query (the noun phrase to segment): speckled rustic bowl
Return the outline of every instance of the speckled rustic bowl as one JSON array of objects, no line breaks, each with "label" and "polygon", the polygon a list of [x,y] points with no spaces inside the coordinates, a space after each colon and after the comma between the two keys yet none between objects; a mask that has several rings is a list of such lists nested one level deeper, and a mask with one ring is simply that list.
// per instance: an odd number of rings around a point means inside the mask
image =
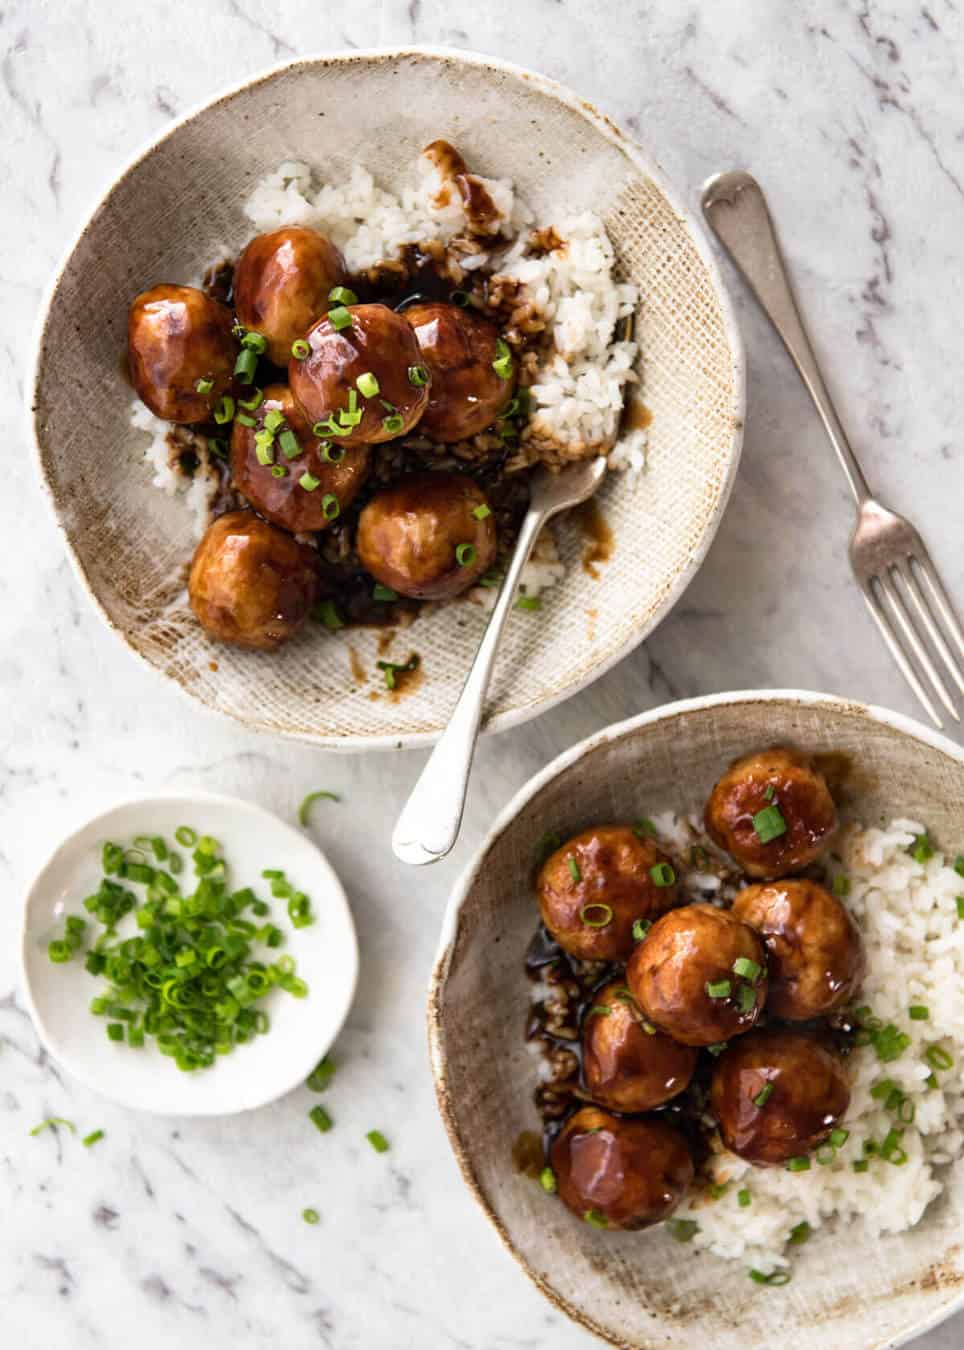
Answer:
[{"label": "speckled rustic bowl", "polygon": [[581,1223],[513,1168],[510,1148],[521,1131],[538,1126],[532,1098],[538,1063],[527,1051],[522,1036],[529,996],[522,960],[537,919],[530,881],[539,839],[550,828],[565,835],[604,820],[628,820],[663,809],[698,809],[722,768],[741,752],[780,740],[813,751],[840,751],[853,758],[845,805],[849,815],[873,823],[881,816],[904,815],[925,820],[939,842],[953,851],[964,845],[964,749],[902,716],[821,695],[775,692],[720,695],[678,703],[610,728],[560,756],[510,802],[453,894],[430,996],[429,1035],[440,1109],[466,1181],[509,1250],[540,1290],[567,1314],[614,1345],[628,1349],[706,1346],[716,1350],[883,1350],[927,1329],[964,1303],[964,1168],[958,1166],[917,1227],[902,1235],[868,1240],[855,1225],[826,1229],[793,1254],[793,1281],[780,1289],[754,1285],[739,1264],[680,1247],[660,1228],[626,1235],[606,1234]]},{"label": "speckled rustic bowl", "polygon": [[602,215],[614,242],[621,272],[639,285],[638,335],[642,345],[646,403],[652,415],[648,472],[638,488],[614,476],[601,494],[604,512],[615,533],[615,552],[595,581],[579,567],[581,541],[575,529],[562,529],[562,554],[573,567],[538,615],[519,613],[510,623],[491,694],[492,728],[516,725],[585,686],[639,643],[677,600],[709,547],[735,474],[742,434],[744,375],[740,342],[717,270],[699,228],[647,157],[592,107],[548,80],[488,58],[423,49],[351,54],[298,61],[256,78],[174,125],[123,172],[82,231],[53,285],[38,342],[32,413],[42,472],[79,575],[106,620],[132,650],[201,702],[258,729],[346,749],[409,745],[435,738],[453,705],[486,620],[471,604],[444,608],[397,638],[398,660],[418,649],[425,675],[418,689],[400,699],[379,688],[378,672],[363,683],[351,671],[374,669],[378,636],[366,631],[331,639],[315,626],[277,656],[246,653],[210,644],[188,610],[183,573],[194,546],[187,510],[151,487],[143,452],[146,437],[129,426],[131,392],[120,371],[128,303],[139,290],[160,281],[187,280],[252,233],[241,207],[257,180],[287,158],[304,159],[335,180],[359,159],[388,187],[411,177],[417,154],[430,139],[447,136],[484,174],[512,177],[543,222],[590,206]]}]

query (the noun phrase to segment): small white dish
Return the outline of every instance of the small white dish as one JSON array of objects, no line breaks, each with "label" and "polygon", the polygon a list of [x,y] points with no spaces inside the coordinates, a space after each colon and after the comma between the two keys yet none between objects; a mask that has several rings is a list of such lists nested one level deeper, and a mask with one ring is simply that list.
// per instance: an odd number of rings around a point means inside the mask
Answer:
[{"label": "small white dish", "polygon": [[[121,804],[91,819],[59,845],[35,879],[26,898],[22,938],[23,979],[29,1008],[43,1045],[66,1070],[89,1087],[123,1106],[159,1114],[200,1116],[225,1115],[260,1107],[302,1083],[333,1042],[349,1011],[357,981],[358,953],[354,925],[342,884],[324,857],[308,837],[262,808],[231,797],[194,793],[156,796]],[[249,886],[272,906],[273,920],[287,937],[277,954],[288,952],[296,962],[296,973],[308,983],[309,994],[300,1000],[276,988],[259,1004],[271,1019],[270,1030],[221,1057],[208,1069],[183,1073],[149,1041],[140,1049],[108,1040],[105,1019],[89,1013],[89,1003],[105,986],[105,979],[88,974],[80,957],[59,965],[48,959],[48,941],[63,934],[66,914],[88,917],[82,900],[97,889],[102,877],[101,848],[105,839],[128,845],[136,835],[161,835],[171,844],[180,825],[214,836],[223,846],[231,888]],[[296,930],[288,919],[284,900],[271,899],[269,883],[260,877],[264,868],[281,868],[295,887],[310,896],[315,922]],[[190,850],[183,849],[185,892],[191,885]],[[139,900],[145,892],[135,885]]]}]

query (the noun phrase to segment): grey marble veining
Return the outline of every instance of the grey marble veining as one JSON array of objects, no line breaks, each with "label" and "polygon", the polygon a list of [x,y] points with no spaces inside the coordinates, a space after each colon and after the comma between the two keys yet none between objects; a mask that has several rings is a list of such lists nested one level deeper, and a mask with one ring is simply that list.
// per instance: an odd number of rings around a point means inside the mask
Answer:
[{"label": "grey marble veining", "polygon": [[[6,432],[2,497],[0,795],[0,1304],[4,1343],[22,1350],[264,1346],[572,1350],[590,1344],[527,1285],[463,1190],[436,1114],[425,1049],[422,1003],[446,892],[497,808],[552,755],[607,723],[680,695],[763,685],[821,688],[916,711],[878,642],[845,567],[851,508],[843,481],[788,361],[739,287],[734,292],[749,349],[750,405],[743,464],[730,507],[703,570],[649,644],[588,691],[520,732],[482,745],[461,846],[443,866],[414,875],[392,861],[387,842],[396,811],[425,756],[341,758],[248,735],[199,711],[123,652],[78,591],[40,492],[20,416],[29,333],[51,269],[89,209],[135,148],[220,87],[297,53],[415,41],[461,45],[529,64],[574,86],[640,137],[691,201],[711,171],[746,164],[765,184],[841,414],[880,494],[918,520],[952,591],[964,596],[962,440],[957,419],[964,265],[964,32],[953,0],[882,4],[843,0],[604,3],[600,0],[356,0],[320,4],[318,0],[10,1],[0,8],[0,117],[5,189],[0,247],[0,364]],[[40,1051],[17,989],[18,922],[23,887],[44,853],[66,829],[110,799],[154,786],[201,786],[249,796],[289,817],[306,790],[325,785],[346,799],[318,809],[313,830],[349,889],[363,948],[359,997],[336,1050],[342,1067],[327,1100],[338,1127],[323,1138],[306,1121],[307,1091],[243,1119],[176,1123],[123,1113],[73,1083]],[[68,1134],[28,1135],[31,1125],[53,1113],[107,1133],[89,1152]],[[950,1350],[964,1335],[961,1318],[920,1342],[931,1350]],[[392,1152],[377,1157],[362,1136],[376,1124],[392,1138]],[[305,1204],[322,1213],[315,1229],[301,1222]]]}]

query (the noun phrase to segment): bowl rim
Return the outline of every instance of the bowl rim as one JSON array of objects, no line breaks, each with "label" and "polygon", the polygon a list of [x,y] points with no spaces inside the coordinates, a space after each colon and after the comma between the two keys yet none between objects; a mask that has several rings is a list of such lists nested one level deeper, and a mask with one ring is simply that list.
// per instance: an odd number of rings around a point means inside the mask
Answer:
[{"label": "bowl rim", "polygon": [[[608,726],[561,752],[523,785],[500,811],[473,855],[455,882],[443,916],[439,943],[429,983],[426,1010],[428,1048],[438,1110],[464,1182],[504,1246],[536,1288],[564,1315],[608,1344],[632,1349],[587,1315],[538,1273],[516,1246],[488,1199],[461,1136],[450,1094],[442,1031],[442,1000],[463,905],[492,848],[524,808],[553,779],[599,747],[621,739],[655,723],[717,708],[756,703],[780,703],[845,712],[887,727],[943,753],[960,764],[964,764],[964,746],[905,714],[847,697],[807,690],[782,689],[740,690],[698,696],[661,705]],[[864,1350],[894,1350],[948,1319],[964,1307],[964,1285],[947,1305],[935,1309],[896,1336],[869,1343]],[[633,1350],[656,1343],[637,1341]]]},{"label": "bowl rim", "polygon": [[640,173],[650,178],[672,207],[707,270],[718,303],[731,358],[732,383],[731,432],[727,473],[716,503],[697,546],[653,613],[622,645],[565,688],[542,699],[498,714],[483,723],[482,733],[504,731],[527,722],[589,687],[644,641],[673,608],[701,566],[716,535],[731,493],[741,459],[746,411],[746,362],[744,346],[729,292],[701,221],[672,185],[654,156],[620,129],[607,115],[559,81],[500,58],[445,45],[414,44],[310,54],[279,62],[225,88],[185,112],[137,149],[110,181],[63,251],[42,297],[30,344],[24,406],[37,474],[76,578],[105,624],[130,653],[167,685],[173,684],[195,706],[254,731],[345,753],[432,746],[442,732],[391,732],[354,736],[284,730],[259,722],[253,712],[247,716],[203,701],[186,685],[166,673],[133,645],[120,625],[114,622],[95,592],[66,527],[45,468],[48,455],[42,443],[38,413],[43,359],[57,291],[75,250],[106,209],[120,184],[147,158],[182,127],[217,106],[297,68],[395,61],[408,56],[455,62],[508,75],[579,113],[603,137],[623,152]]}]

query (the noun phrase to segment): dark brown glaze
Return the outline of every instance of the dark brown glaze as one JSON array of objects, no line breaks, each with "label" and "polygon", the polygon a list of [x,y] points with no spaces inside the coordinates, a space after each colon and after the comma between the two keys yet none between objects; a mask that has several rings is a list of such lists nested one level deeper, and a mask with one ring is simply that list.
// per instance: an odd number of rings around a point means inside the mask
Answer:
[{"label": "dark brown glaze", "polygon": [[[637,836],[630,827],[604,826],[585,831],[567,841],[544,862],[536,882],[538,904],[546,927],[566,952],[585,960],[626,960],[636,944],[632,926],[636,920],[653,920],[679,902],[677,885],[657,886],[650,869],[670,861],[651,839]],[[612,916],[598,926],[592,926],[607,917],[605,909],[592,910],[590,906],[606,906]]]},{"label": "dark brown glaze", "polygon": [[[348,409],[350,395],[354,391],[362,418],[347,436],[336,437],[341,445],[376,444],[405,434],[417,424],[429,402],[429,386],[415,387],[409,377],[409,369],[423,362],[413,330],[404,317],[380,303],[350,306],[351,326],[335,331],[326,315],[304,334],[311,350],[303,361],[292,356],[288,367],[290,388],[312,424]],[[379,384],[379,395],[365,399],[357,390],[357,378],[370,372]],[[384,424],[387,416],[399,414],[404,422],[397,430],[387,430]]]},{"label": "dark brown glaze", "polygon": [[[767,880],[802,869],[823,855],[837,828],[837,811],[826,781],[808,756],[786,747],[775,747],[739,758],[714,785],[705,809],[705,827],[716,844],[730,854],[750,876]],[[786,832],[763,844],[753,825],[754,816],[769,806],[776,806],[786,823]]]},{"label": "dark brown glaze", "polygon": [[[156,416],[172,422],[188,424],[209,421],[215,406],[231,385],[237,346],[232,334],[233,320],[229,310],[195,287],[161,284],[139,294],[131,304],[128,320],[128,365],[131,383],[139,397]],[[195,385],[202,380],[212,380],[212,389],[206,394],[199,393]]]},{"label": "dark brown glaze", "polygon": [[[766,957],[762,939],[754,930],[725,911],[708,904],[691,904],[666,914],[655,923],[643,941],[634,950],[626,968],[627,983],[646,1019],[684,1045],[701,1046],[721,1043],[750,1030],[758,1018],[767,996]],[[761,968],[756,982],[739,977],[732,967],[739,958],[746,958]],[[706,987],[729,981],[730,995],[712,998]],[[739,996],[743,987],[753,991],[754,1001],[744,1012]]]},{"label": "dark brown glaze", "polygon": [[[486,495],[473,479],[454,473],[413,474],[376,494],[361,511],[355,545],[362,564],[380,583],[403,595],[420,599],[445,599],[470,588],[493,563],[496,553],[496,531],[492,511],[479,520],[473,512],[489,508]],[[465,544],[475,549],[473,560],[461,565],[456,551]]]},{"label": "dark brown glaze", "polygon": [[598,502],[593,497],[573,510],[573,516],[579,526],[584,538],[581,562],[583,571],[597,581],[600,575],[598,564],[608,562],[612,556],[614,545],[614,535],[603,514]]},{"label": "dark brown glaze", "polygon": [[590,1105],[571,1115],[550,1148],[550,1162],[556,1177],[559,1196],[571,1211],[584,1220],[588,1214],[600,1227],[625,1230],[644,1228],[670,1217],[681,1201],[694,1176],[693,1161],[684,1136],[659,1118],[632,1119],[616,1117]]},{"label": "dark brown glaze", "polygon": [[220,516],[211,524],[196,549],[190,572],[188,589],[192,609],[207,633],[219,641],[255,650],[275,651],[303,627],[318,593],[315,551],[249,511],[236,511]]},{"label": "dark brown glaze", "polygon": [[[717,1060],[711,1081],[710,1100],[725,1147],[757,1166],[778,1165],[793,1157],[806,1155],[825,1141],[846,1112],[851,1095],[842,1059],[829,1045],[800,1031],[757,1030],[726,1050]],[[773,1087],[762,1106],[755,1103],[768,1083]]]},{"label": "dark brown glaze", "polygon": [[470,233],[486,236],[497,234],[500,226],[500,217],[489,192],[477,176],[469,173],[464,159],[449,142],[439,139],[427,145],[422,153],[433,161],[443,181],[438,205],[446,205],[447,183],[453,182],[460,196]]},{"label": "dark brown glaze", "polygon": [[[234,486],[258,512],[272,522],[294,533],[306,533],[324,530],[333,522],[325,513],[325,499],[334,496],[343,512],[356,497],[368,474],[370,452],[367,446],[354,446],[343,449],[337,441],[331,440],[331,453],[344,456],[336,464],[325,460],[309,423],[286,385],[272,385],[265,388],[262,405],[252,415],[257,425],[249,429],[235,419],[232,430],[230,463]],[[291,460],[283,453],[277,433],[272,449],[274,465],[262,465],[257,458],[256,433],[263,429],[265,416],[272,411],[280,411],[302,447],[302,453]],[[306,472],[318,481],[318,486],[309,492],[299,482]],[[283,477],[273,476],[272,470],[278,464],[287,470]]]},{"label": "dark brown glaze", "polygon": [[760,932],[767,950],[769,982],[766,1007],[776,1016],[793,1021],[805,1020],[831,1013],[853,999],[865,972],[865,957],[861,936],[847,908],[823,886],[809,880],[797,879],[753,885],[741,890],[734,902],[731,913]]},{"label": "dark brown glaze", "polygon": [[449,443],[471,438],[491,424],[510,402],[516,379],[502,379],[493,368],[499,334],[495,325],[473,313],[446,303],[417,303],[404,308],[404,317],[413,328],[421,353],[421,357],[431,376],[430,399],[420,421],[420,430],[438,442]]},{"label": "dark brown glaze", "polygon": [[697,1049],[679,1044],[647,1023],[624,982],[616,980],[597,990],[583,1023],[583,1073],[585,1088],[599,1105],[622,1112],[632,1113],[648,1111],[665,1103],[686,1089],[696,1068],[698,1057]]},{"label": "dark brown glaze", "polygon": [[290,360],[292,342],[304,336],[311,327],[330,308],[329,293],[333,287],[346,284],[347,272],[342,255],[328,239],[313,229],[300,226],[290,226],[253,238],[241,254],[234,272],[234,301],[238,320],[247,329],[256,331],[267,339],[267,357],[276,365],[285,367]]}]

